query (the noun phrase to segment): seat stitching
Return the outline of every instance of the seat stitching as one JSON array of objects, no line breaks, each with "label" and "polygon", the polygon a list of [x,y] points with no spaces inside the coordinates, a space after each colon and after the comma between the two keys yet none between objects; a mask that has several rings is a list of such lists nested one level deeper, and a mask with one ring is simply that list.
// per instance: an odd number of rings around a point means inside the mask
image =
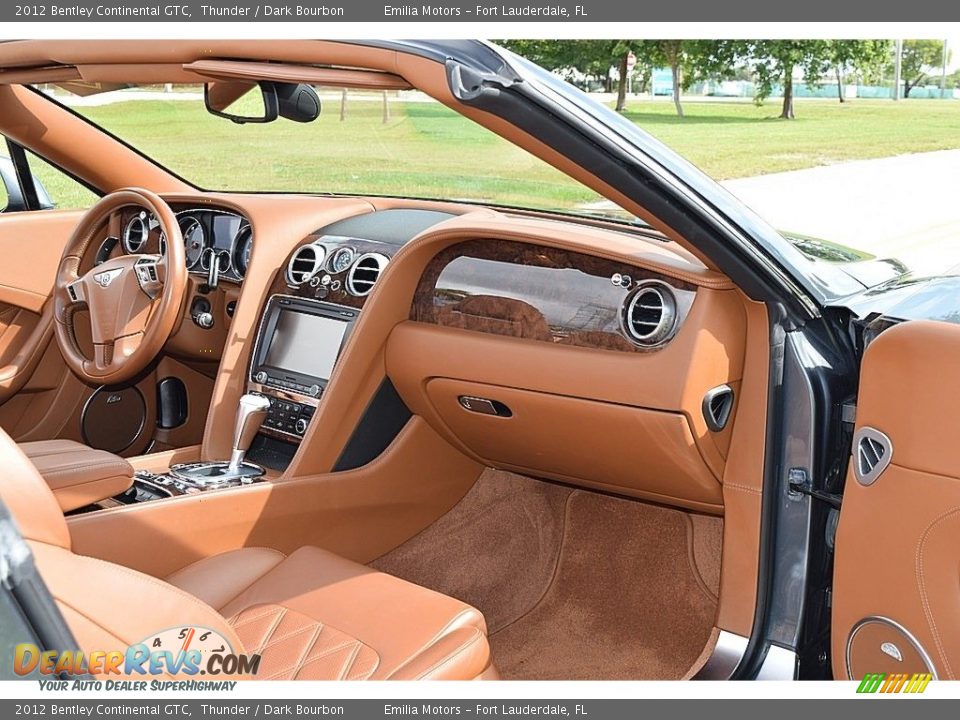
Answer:
[{"label": "seat stitching", "polygon": [[[294,680],[302,665],[305,656],[313,645],[323,628],[315,628],[311,639],[307,644],[301,655],[299,660],[290,665],[284,667],[272,674],[266,679],[274,679],[283,675],[288,675]],[[274,643],[272,643],[266,647],[271,647]]]},{"label": "seat stitching", "polygon": [[354,644],[363,645],[360,641],[344,634],[346,639],[337,645],[330,648],[325,648],[318,654],[314,656],[308,656],[304,662],[308,664],[315,662],[346,648]]},{"label": "seat stitching", "polygon": [[314,631],[309,642],[306,645],[292,671],[292,677],[296,678],[303,666],[309,654],[310,649],[315,645],[323,630],[323,626],[319,625]]},{"label": "seat stitching", "polygon": [[[279,637],[271,637],[269,644],[263,647],[263,652],[278,644],[302,634],[312,628],[309,625],[286,633]],[[316,631],[322,631],[323,625],[318,623],[319,627],[315,628]]]},{"label": "seat stitching", "polygon": [[258,643],[258,648],[257,653],[260,654],[264,652],[268,646],[268,643],[271,637],[285,616],[287,611],[286,608],[281,608],[281,610],[264,635],[260,643]]},{"label": "seat stitching", "polygon": [[350,670],[353,666],[360,652],[362,647],[360,643],[356,642],[352,652],[346,658],[337,677],[338,681],[344,679],[348,676]]}]

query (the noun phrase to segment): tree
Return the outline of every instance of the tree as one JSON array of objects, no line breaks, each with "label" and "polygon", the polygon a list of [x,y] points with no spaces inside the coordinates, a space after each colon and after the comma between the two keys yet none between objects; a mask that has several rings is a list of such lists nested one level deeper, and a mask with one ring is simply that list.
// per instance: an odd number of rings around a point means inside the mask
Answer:
[{"label": "tree", "polygon": [[915,87],[922,83],[928,74],[942,67],[944,45],[943,40],[904,40],[901,62],[901,73],[903,80],[903,97],[907,98]]},{"label": "tree", "polygon": [[502,40],[498,43],[551,71],[557,71],[568,76],[574,71],[603,82],[606,90],[611,91],[610,71],[611,67],[618,67],[618,97],[616,109],[619,113],[625,108],[627,78],[629,73],[627,61],[631,48],[631,41],[627,40]]},{"label": "tree", "polygon": [[681,101],[681,93],[698,80],[709,77],[728,76],[732,73],[735,59],[735,45],[725,41],[701,40],[655,40],[653,41],[634,41],[634,45],[652,66],[669,67],[671,71],[673,100],[678,116],[685,117]]},{"label": "tree", "polygon": [[809,67],[820,77],[831,71],[835,74],[839,102],[845,102],[843,84],[843,76],[856,71],[861,77],[875,73],[890,57],[892,42],[885,40],[828,40],[826,54],[820,67]]},{"label": "tree", "polygon": [[795,69],[804,68],[807,77],[819,77],[819,70],[829,58],[829,45],[827,40],[762,40],[760,41],[740,41],[736,54],[747,58],[757,80],[756,101],[761,102],[772,94],[775,84],[780,83],[783,88],[783,100],[780,118],[787,119],[795,119],[793,98],[793,77]]}]

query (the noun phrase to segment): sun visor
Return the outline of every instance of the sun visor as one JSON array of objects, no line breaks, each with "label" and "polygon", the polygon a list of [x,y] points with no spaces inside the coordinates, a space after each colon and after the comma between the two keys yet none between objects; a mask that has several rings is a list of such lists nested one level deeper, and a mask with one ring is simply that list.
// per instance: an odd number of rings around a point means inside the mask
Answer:
[{"label": "sun visor", "polygon": [[206,79],[219,80],[236,80],[302,83],[313,85],[359,89],[382,90],[401,90],[410,89],[411,85],[402,77],[390,73],[357,69],[307,66],[290,64],[220,60],[202,60],[183,65],[183,69]]}]

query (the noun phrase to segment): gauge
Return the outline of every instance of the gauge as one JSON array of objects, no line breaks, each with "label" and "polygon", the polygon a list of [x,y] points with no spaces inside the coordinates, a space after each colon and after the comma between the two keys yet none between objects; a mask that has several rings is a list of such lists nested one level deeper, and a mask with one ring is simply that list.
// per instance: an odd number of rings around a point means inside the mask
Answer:
[{"label": "gauge", "polygon": [[249,224],[244,224],[240,228],[234,241],[234,257],[233,266],[239,278],[243,278],[247,271],[252,251],[253,239],[252,230]]},{"label": "gauge", "polygon": [[183,236],[187,269],[193,269],[201,259],[206,245],[205,233],[202,225],[199,220],[195,217],[187,215],[183,217],[178,221]]},{"label": "gauge", "polygon": [[335,251],[331,257],[329,264],[329,271],[335,274],[341,273],[347,270],[353,262],[354,256],[354,251],[350,248],[344,247]]},{"label": "gauge", "polygon": [[129,254],[138,254],[145,246],[149,236],[149,223],[146,211],[141,211],[140,213],[131,218],[123,229],[122,238],[122,246],[125,252]]}]

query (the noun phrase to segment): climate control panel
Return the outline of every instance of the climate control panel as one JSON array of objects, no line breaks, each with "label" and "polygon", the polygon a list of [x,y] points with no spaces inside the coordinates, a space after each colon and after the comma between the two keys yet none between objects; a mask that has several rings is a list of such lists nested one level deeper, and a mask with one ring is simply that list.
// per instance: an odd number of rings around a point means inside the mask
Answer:
[{"label": "climate control panel", "polygon": [[265,396],[270,401],[270,406],[267,416],[263,422],[260,429],[264,434],[277,436],[285,439],[298,441],[302,439],[308,428],[316,409],[313,405],[268,393],[256,393]]}]

